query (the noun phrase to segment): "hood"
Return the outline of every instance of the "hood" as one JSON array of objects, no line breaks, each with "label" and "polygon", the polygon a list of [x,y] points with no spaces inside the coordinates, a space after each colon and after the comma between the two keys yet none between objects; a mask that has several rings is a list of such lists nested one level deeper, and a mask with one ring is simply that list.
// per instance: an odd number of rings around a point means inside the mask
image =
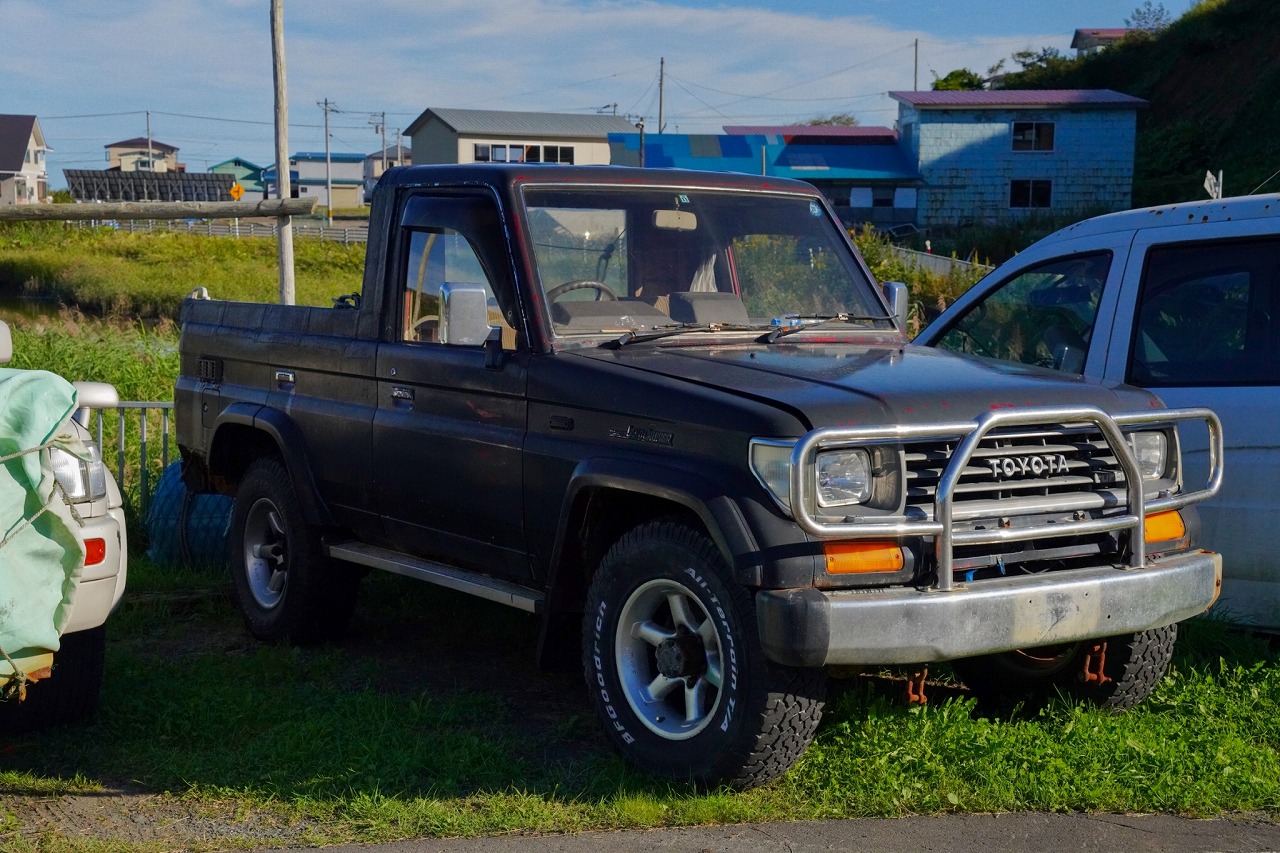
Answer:
[{"label": "hood", "polygon": [[1110,386],[1052,370],[956,354],[921,346],[905,345],[887,336],[884,343],[856,344],[806,341],[768,345],[756,343],[631,345],[617,349],[581,349],[572,353],[694,383],[778,406],[795,414],[808,428],[896,423],[933,423],[973,419],[989,410],[1038,406],[1091,405],[1109,412],[1142,411],[1162,406],[1151,393],[1125,385]]}]

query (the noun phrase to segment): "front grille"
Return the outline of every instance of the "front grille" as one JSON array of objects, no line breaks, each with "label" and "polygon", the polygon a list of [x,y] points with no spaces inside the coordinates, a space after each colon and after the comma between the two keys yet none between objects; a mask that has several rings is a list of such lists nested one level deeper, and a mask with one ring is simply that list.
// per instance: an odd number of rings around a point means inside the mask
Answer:
[{"label": "front grille", "polygon": [[[955,492],[953,517],[956,521],[1015,514],[1032,514],[1039,511],[1070,512],[1108,509],[1123,505],[1125,477],[1121,465],[1098,428],[1088,425],[993,431],[984,438],[962,473]],[[913,518],[931,518],[939,479],[956,449],[959,440],[934,440],[903,445],[906,477],[906,515]]]}]

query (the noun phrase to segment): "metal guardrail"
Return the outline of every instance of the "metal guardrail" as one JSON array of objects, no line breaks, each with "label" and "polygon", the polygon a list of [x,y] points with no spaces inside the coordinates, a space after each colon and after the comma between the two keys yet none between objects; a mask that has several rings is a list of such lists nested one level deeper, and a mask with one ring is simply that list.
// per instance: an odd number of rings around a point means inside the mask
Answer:
[{"label": "metal guardrail", "polygon": [[[148,413],[154,410],[159,413],[160,425],[159,448],[158,453],[161,471],[167,468],[170,460],[170,442],[173,437],[172,422],[173,402],[129,402],[121,401],[116,406],[115,460],[116,464],[113,473],[122,492],[126,490],[128,479],[126,433],[131,414],[136,413],[139,430],[139,460],[138,465],[140,513],[145,517],[152,494],[150,481],[151,471],[152,440],[149,435]],[[97,409],[92,412],[92,430],[106,462],[109,458],[104,444],[105,424],[107,417],[107,409]]]},{"label": "metal guardrail", "polygon": [[939,275],[948,275],[957,269],[978,271],[984,274],[995,268],[989,265],[971,262],[948,256],[943,256],[904,248],[892,245],[891,250],[898,255],[903,262]]}]

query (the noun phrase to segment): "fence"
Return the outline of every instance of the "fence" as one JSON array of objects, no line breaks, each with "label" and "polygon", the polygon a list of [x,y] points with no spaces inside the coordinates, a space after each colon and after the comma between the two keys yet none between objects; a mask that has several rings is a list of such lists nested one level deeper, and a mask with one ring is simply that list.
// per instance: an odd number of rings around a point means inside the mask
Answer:
[{"label": "fence", "polygon": [[[106,439],[110,438],[115,449],[113,474],[122,492],[136,499],[139,516],[145,519],[153,492],[152,479],[157,478],[169,466],[171,445],[175,439],[172,428],[173,402],[122,402],[115,407],[114,434],[107,426],[110,419],[106,409],[95,410],[89,426],[103,455],[104,461],[111,468],[111,457]],[[151,436],[156,428],[159,432],[159,449],[155,448]],[[130,479],[131,474],[136,476],[136,483]]]},{"label": "fence", "polygon": [[[166,231],[225,237],[276,237],[278,233],[278,222],[247,221],[243,222],[187,219],[167,220],[104,220],[87,220],[77,224],[88,227],[105,225],[128,233]],[[300,224],[295,222],[291,228],[296,236],[314,238],[346,245],[368,242],[368,225],[336,227]]]},{"label": "fence", "polygon": [[970,262],[947,256],[941,256],[895,246],[890,248],[906,263],[938,275],[948,275],[956,270],[975,270],[984,274],[994,268],[988,265]]}]

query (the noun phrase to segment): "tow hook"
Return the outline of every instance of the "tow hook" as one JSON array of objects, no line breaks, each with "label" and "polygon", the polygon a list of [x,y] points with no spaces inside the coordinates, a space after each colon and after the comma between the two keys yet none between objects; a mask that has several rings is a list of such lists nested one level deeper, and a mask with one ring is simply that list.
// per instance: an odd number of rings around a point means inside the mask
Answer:
[{"label": "tow hook", "polygon": [[1107,643],[1105,641],[1093,644],[1085,655],[1079,677],[1084,684],[1092,683],[1101,686],[1113,681],[1105,673]]},{"label": "tow hook", "polygon": [[926,704],[928,700],[925,694],[925,682],[928,672],[928,667],[922,667],[909,673],[906,682],[906,700],[908,704]]}]

